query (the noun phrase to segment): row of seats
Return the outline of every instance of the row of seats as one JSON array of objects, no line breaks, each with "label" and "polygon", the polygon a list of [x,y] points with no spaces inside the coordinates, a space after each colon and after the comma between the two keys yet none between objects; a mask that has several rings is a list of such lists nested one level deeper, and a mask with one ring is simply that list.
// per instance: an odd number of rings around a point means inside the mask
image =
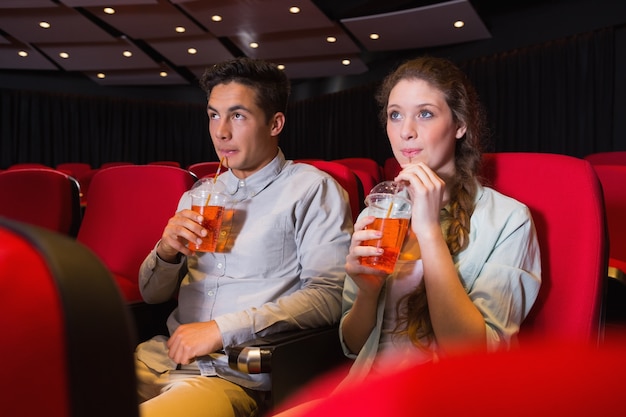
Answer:
[{"label": "row of seats", "polygon": [[[87,208],[81,227],[92,227],[90,231],[80,229],[76,240],[55,234],[52,238],[41,229],[28,228],[6,220],[0,220],[0,261],[2,288],[11,288],[0,292],[8,312],[3,325],[13,343],[4,343],[2,354],[15,359],[23,347],[18,341],[26,339],[19,329],[29,329],[36,324],[24,321],[34,319],[43,326],[48,326],[52,336],[45,338],[47,355],[55,360],[35,361],[40,374],[48,375],[47,386],[29,390],[26,405],[9,415],[35,415],[24,411],[43,403],[39,398],[64,399],[57,391],[48,396],[52,377],[75,378],[71,366],[81,366],[83,370],[130,384],[124,388],[125,395],[91,384],[88,391],[95,396],[104,392],[109,398],[105,405],[113,407],[123,397],[127,404],[133,401],[132,351],[123,318],[118,314],[129,299],[111,294],[111,281],[125,273],[123,264],[130,265],[135,257],[142,259],[157,239],[164,225],[162,218],[171,215],[180,194],[192,184],[194,178],[187,170],[171,167],[158,167],[159,174],[145,166],[104,169],[94,179],[93,185],[98,192]],[[543,283],[537,303],[522,327],[522,342],[558,340],[564,343],[571,340],[597,343],[602,333],[602,305],[606,275],[608,249],[606,240],[604,212],[600,185],[591,165],[587,161],[562,155],[544,154],[502,153],[485,155],[485,174],[493,187],[527,204],[535,219],[542,255]],[[23,369],[39,354],[25,349],[23,360],[9,360],[9,378],[2,391],[18,399],[24,385],[34,381],[19,383],[20,375],[33,375]],[[314,353],[299,351],[297,355],[274,355],[271,360],[280,361],[289,356],[294,362],[287,367],[271,366],[275,391],[280,388],[290,391],[281,396],[273,391],[274,398],[287,398],[296,390],[297,386],[281,384],[274,370],[291,369],[290,374],[300,374],[303,357],[313,363]],[[108,367],[107,371],[83,366],[95,356],[93,349],[101,347],[108,340],[120,345],[105,348],[121,350],[122,359],[115,355],[96,354],[101,360],[95,365]],[[84,291],[92,291],[79,310],[71,309],[59,314],[59,306],[65,308],[71,297],[80,297]],[[60,273],[65,286],[40,285],[43,279]],[[65,415],[57,410],[70,406],[56,402],[46,406],[46,415]],[[88,324],[86,344],[75,345],[87,330],[74,327],[63,320]],[[135,415],[134,407],[129,413],[107,408],[108,415]],[[94,398],[82,402],[103,407],[106,401]],[[312,338],[304,346],[314,351],[321,351]],[[492,382],[473,372],[477,385]],[[71,352],[64,352],[63,338],[71,339]],[[118,312],[106,312],[106,321],[102,316],[105,304]],[[138,187],[139,178],[153,187]],[[122,331],[118,336],[110,335],[112,327]],[[28,339],[26,344],[39,349],[40,345]],[[42,253],[52,248],[59,248],[56,254]],[[24,309],[28,314],[13,314]],[[71,279],[65,276],[70,270],[73,275]],[[55,365],[58,369],[41,368]],[[99,338],[90,340],[95,332]],[[93,415],[103,415],[92,409]]]}]

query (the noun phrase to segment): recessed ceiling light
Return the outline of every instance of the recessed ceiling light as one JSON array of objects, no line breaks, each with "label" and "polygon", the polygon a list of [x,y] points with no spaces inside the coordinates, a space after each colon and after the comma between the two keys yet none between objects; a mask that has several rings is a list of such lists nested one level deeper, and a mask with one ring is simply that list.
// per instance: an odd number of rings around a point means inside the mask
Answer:
[{"label": "recessed ceiling light", "polygon": [[177,26],[175,29],[176,32],[179,33],[184,33],[186,30],[186,28],[181,26]]},{"label": "recessed ceiling light", "polygon": [[369,35],[370,39],[375,40],[379,39],[380,37],[380,35],[376,33],[372,33]]},{"label": "recessed ceiling light", "polygon": [[196,48],[188,48],[187,52],[193,55],[198,53],[196,52],[198,52]]},{"label": "recessed ceiling light", "polygon": [[277,67],[279,70],[283,70],[285,69],[285,65],[281,64],[278,64]]},{"label": "recessed ceiling light", "polygon": [[102,79],[103,79],[107,76],[103,73],[98,73],[96,74],[97,78]]},{"label": "recessed ceiling light", "polygon": [[250,48],[255,49],[259,47],[259,44],[256,42],[252,42],[249,44]]},{"label": "recessed ceiling light", "polygon": [[328,36],[326,39],[327,42],[331,43],[335,43],[337,40],[337,38],[333,36]]},{"label": "recessed ceiling light", "polygon": [[28,56],[28,52],[24,51],[25,50],[20,50],[18,53],[19,56],[22,57],[26,57]]},{"label": "recessed ceiling light", "polygon": [[131,51],[126,50],[122,52],[123,56],[127,57],[131,57],[133,55]]},{"label": "recessed ceiling light", "polygon": [[50,23],[45,21],[41,21],[39,24],[40,27],[46,29],[50,28],[51,27]]},{"label": "recessed ceiling light", "polygon": [[465,23],[463,21],[459,20],[454,22],[454,27],[459,28],[463,27]]},{"label": "recessed ceiling light", "polygon": [[69,54],[66,52],[63,52],[59,53],[59,56],[64,59],[65,59],[69,58]]},{"label": "recessed ceiling light", "polygon": [[166,71],[162,71],[158,74],[162,77],[163,77],[163,78],[168,76],[168,73]]},{"label": "recessed ceiling light", "polygon": [[115,13],[116,12],[114,8],[108,7],[106,7],[103,9],[104,13],[105,13],[110,15]]},{"label": "recessed ceiling light", "polygon": [[211,20],[215,22],[219,22],[222,21],[222,16],[218,15],[213,15],[211,18]]},{"label": "recessed ceiling light", "polygon": [[350,65],[351,61],[348,59],[344,59],[343,61],[342,59],[342,64],[346,66],[349,65]]},{"label": "recessed ceiling light", "polygon": [[290,6],[289,11],[290,13],[295,14],[299,13],[302,10],[299,7],[295,6],[291,7]]}]

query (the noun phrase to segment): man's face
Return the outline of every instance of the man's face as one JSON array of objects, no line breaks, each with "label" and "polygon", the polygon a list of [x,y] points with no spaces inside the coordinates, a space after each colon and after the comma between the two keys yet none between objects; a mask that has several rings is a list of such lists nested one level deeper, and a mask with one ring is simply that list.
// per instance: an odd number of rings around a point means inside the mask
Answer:
[{"label": "man's face", "polygon": [[276,155],[278,151],[278,136],[284,124],[284,114],[276,113],[267,122],[265,114],[256,102],[256,91],[248,86],[234,82],[226,84],[219,84],[213,88],[208,99],[207,112],[209,119],[209,131],[217,154],[220,159],[225,158],[224,164],[231,169],[238,178],[245,178],[267,165]]}]

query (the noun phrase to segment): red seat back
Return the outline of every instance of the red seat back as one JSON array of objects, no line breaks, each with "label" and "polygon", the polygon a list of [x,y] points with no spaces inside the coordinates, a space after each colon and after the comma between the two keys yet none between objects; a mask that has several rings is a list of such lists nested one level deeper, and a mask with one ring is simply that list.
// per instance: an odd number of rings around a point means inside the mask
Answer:
[{"label": "red seat back", "polygon": [[[354,171],[360,171],[368,173],[374,180],[376,184],[382,181],[382,167],[374,160],[370,158],[353,157],[351,158],[343,158],[334,160],[334,162],[337,162],[346,166]],[[366,193],[371,189],[366,189]]]},{"label": "red seat back", "polygon": [[558,337],[591,340],[597,340],[600,331],[602,298],[607,277],[607,260],[608,252],[603,200],[599,181],[590,163],[582,159],[556,154],[524,153],[495,153],[484,155],[484,173],[488,185],[492,185],[495,189],[524,203],[530,208],[538,235],[542,259],[542,286],[537,300],[521,329],[521,335],[541,337]]},{"label": "red seat back", "polygon": [[160,238],[169,218],[174,215],[181,195],[192,187],[196,179],[189,171],[173,167],[158,165],[127,165],[98,170],[91,181],[87,205],[77,239],[93,250],[109,269],[113,272],[126,300],[130,302],[141,301],[138,285],[138,271],[142,262]]},{"label": "red seat back", "polygon": [[164,160],[162,161],[153,161],[148,163],[148,164],[153,165],[163,165],[168,166],[179,167],[181,166],[179,162],[178,161]]},{"label": "red seat back", "polygon": [[383,167],[383,175],[385,180],[393,180],[402,169],[395,157],[391,157],[386,159]]},{"label": "red seat back", "polygon": [[[626,165],[594,165],[594,169],[602,185],[605,204],[610,245],[610,258],[622,262],[626,262]],[[626,273],[626,270],[621,271]]]},{"label": "red seat back", "polygon": [[330,175],[347,191],[349,198],[349,202],[351,209],[353,220],[355,220],[364,206],[364,202],[363,189],[359,179],[351,169],[344,165],[335,162],[320,160],[312,160],[299,160],[296,162],[306,163],[314,166]]},{"label": "red seat back", "polygon": [[76,236],[81,219],[79,189],[78,182],[67,174],[48,168],[25,168],[0,172],[0,215],[9,218],[49,229],[53,231],[72,236]]},{"label": "red seat back", "polygon": [[67,172],[74,177],[77,178],[82,174],[92,169],[91,165],[89,163],[81,162],[68,162],[64,163],[59,163],[55,168],[64,172]]},{"label": "red seat back", "polygon": [[200,179],[209,176],[213,176],[217,171],[220,163],[217,161],[209,161],[205,162],[201,162],[193,164],[188,167],[188,170],[194,174]]},{"label": "red seat back", "polygon": [[2,415],[11,416],[89,417],[98,416],[138,416],[133,356],[135,337],[125,307],[109,273],[92,253],[73,239],[44,229],[0,218],[0,305],[4,310],[0,318],[3,340],[0,344],[0,356],[6,359],[2,369],[6,377],[0,379],[0,390],[2,398]]},{"label": "red seat back", "polygon": [[584,159],[588,161],[594,165],[598,164],[605,165],[626,165],[626,151],[610,151],[608,152],[603,152],[593,153],[585,156]]}]

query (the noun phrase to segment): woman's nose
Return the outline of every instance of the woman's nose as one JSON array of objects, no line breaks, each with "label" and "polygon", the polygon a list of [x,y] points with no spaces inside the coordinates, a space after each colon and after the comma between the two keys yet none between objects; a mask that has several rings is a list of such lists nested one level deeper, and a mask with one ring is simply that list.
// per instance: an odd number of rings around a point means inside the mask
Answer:
[{"label": "woman's nose", "polygon": [[407,140],[415,139],[417,136],[417,131],[414,124],[410,121],[405,121],[402,126],[401,133],[400,131],[401,137],[402,139]]}]

